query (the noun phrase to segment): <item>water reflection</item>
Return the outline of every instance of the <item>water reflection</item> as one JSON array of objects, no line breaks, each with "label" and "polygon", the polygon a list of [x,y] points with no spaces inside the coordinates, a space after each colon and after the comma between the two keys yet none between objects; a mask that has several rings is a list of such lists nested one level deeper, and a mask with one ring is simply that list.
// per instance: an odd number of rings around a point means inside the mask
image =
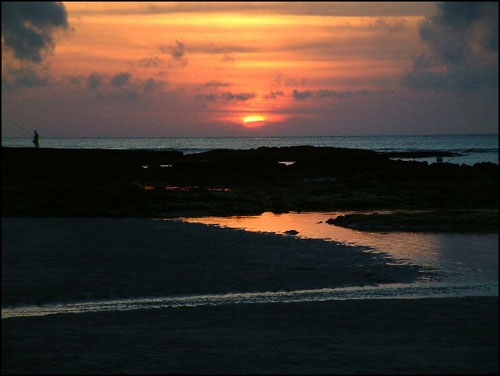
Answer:
[{"label": "water reflection", "polygon": [[[359,245],[368,247],[374,251],[386,253],[398,262],[415,264],[427,267],[439,269],[443,273],[443,278],[447,281],[464,282],[498,282],[498,234],[431,233],[398,232],[388,233],[358,231],[333,225],[327,224],[326,220],[342,215],[361,212],[352,212],[302,213],[294,213],[276,214],[268,212],[255,216],[213,217],[182,218],[181,221],[243,229],[249,231],[284,234],[292,229],[298,232],[295,236],[306,238],[316,238],[339,242],[349,245]],[[376,213],[390,213],[390,211],[376,211]]]}]

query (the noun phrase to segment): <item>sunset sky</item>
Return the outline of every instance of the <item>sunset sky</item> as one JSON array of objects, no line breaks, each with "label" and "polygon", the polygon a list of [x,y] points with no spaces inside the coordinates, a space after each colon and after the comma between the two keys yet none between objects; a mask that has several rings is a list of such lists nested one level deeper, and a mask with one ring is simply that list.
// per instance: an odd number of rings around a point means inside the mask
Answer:
[{"label": "sunset sky", "polygon": [[27,136],[20,129],[9,125],[8,120],[48,137],[217,136],[280,136],[498,133],[498,3],[437,3],[288,2],[201,2],[109,2],[18,3],[2,2],[2,136]]}]

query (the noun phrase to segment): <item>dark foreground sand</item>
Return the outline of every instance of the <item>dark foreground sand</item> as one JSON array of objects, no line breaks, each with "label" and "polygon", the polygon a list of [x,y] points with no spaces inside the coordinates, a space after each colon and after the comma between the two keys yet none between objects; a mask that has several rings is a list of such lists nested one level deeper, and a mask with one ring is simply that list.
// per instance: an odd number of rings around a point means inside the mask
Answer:
[{"label": "dark foreground sand", "polygon": [[320,240],[307,240],[273,234],[252,233],[241,230],[214,228],[206,225],[148,219],[58,218],[2,218],[2,306],[85,300],[234,292],[277,291],[347,286],[368,285],[385,282],[411,282],[419,276],[419,268],[405,265],[387,265],[383,256],[359,251],[360,247],[349,247]]},{"label": "dark foreground sand", "polygon": [[2,320],[2,373],[9,373],[247,373],[368,373],[385,374],[415,373],[480,374],[498,372],[498,298],[447,298],[443,299],[338,301],[306,303],[251,304],[176,308],[138,311],[55,315],[36,318],[15,318]]},{"label": "dark foreground sand", "polygon": [[[229,305],[61,315],[2,319],[2,373],[394,373],[498,373],[498,298],[477,298],[454,299],[375,300]],[[178,295],[240,291],[275,291],[289,289],[332,287],[390,282],[410,282],[419,276],[419,268],[402,265],[386,265],[383,257],[323,241],[208,227],[204,225],[139,219],[39,218],[2,218],[2,306],[99,299]]]}]

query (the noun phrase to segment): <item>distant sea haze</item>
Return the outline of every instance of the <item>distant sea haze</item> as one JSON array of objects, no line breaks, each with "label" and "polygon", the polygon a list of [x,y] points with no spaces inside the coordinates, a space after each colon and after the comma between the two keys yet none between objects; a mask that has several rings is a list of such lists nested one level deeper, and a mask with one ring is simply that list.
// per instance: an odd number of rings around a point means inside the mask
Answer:
[{"label": "distant sea haze", "polygon": [[[205,137],[143,138],[45,138],[40,134],[40,148],[89,149],[164,150],[174,150],[181,151],[186,154],[202,152],[217,149],[254,149],[260,147],[276,147],[309,145],[319,147],[333,147],[365,149],[382,152],[431,151],[448,151],[461,155],[452,157],[445,157],[442,161],[451,163],[472,165],[479,162],[487,162],[498,163],[498,134],[464,135],[427,135],[405,136],[337,136],[293,137]],[[27,137],[2,137],[2,146],[9,147],[32,147],[31,138]],[[436,162],[435,157],[414,159],[419,161]]]}]

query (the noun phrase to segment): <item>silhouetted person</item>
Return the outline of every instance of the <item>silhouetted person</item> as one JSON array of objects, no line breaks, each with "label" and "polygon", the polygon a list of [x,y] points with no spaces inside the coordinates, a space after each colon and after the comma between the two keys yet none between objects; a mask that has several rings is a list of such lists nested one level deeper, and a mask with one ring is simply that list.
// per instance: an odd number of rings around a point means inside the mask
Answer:
[{"label": "silhouetted person", "polygon": [[39,148],[39,141],[38,143],[39,136],[36,130],[35,129],[34,134],[33,141],[32,141],[34,144],[35,148]]}]

